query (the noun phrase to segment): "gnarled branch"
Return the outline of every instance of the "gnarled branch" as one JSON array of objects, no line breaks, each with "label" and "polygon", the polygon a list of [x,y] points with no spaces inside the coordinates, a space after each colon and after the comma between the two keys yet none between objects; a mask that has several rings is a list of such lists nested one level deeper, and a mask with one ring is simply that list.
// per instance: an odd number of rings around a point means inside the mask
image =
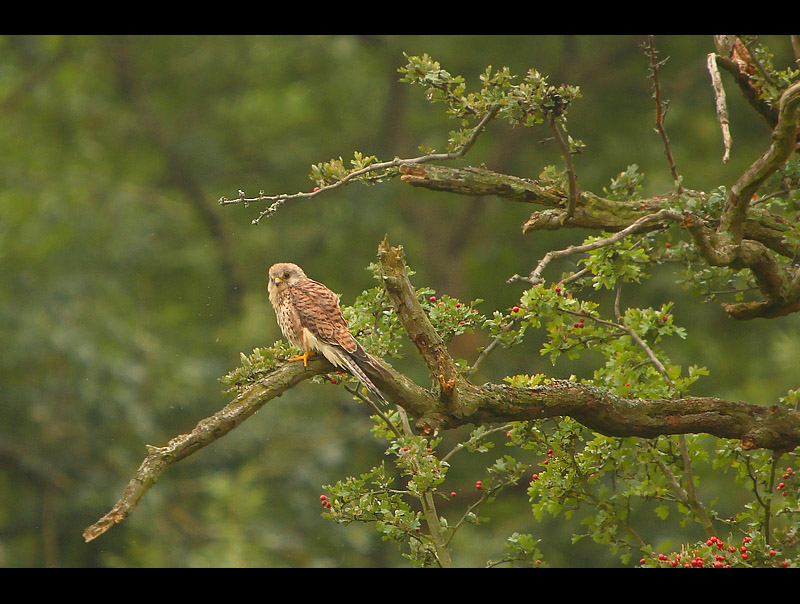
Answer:
[{"label": "gnarled branch", "polygon": [[[434,377],[439,378],[440,387],[428,391],[385,363],[386,374],[373,374],[371,378],[387,399],[416,417],[417,428],[426,434],[465,425],[540,419],[568,415],[588,428],[609,436],[634,436],[653,438],[662,435],[705,433],[722,438],[739,439],[745,448],[763,448],[784,451],[800,446],[800,414],[777,406],[769,407],[708,397],[690,397],[668,400],[630,399],[614,395],[599,388],[563,380],[552,380],[536,387],[522,388],[489,383],[474,385],[459,371],[418,302],[407,273],[402,247],[391,248],[386,240],[379,247],[379,257],[386,290],[407,332]],[[83,537],[88,543],[127,518],[147,492],[169,466],[189,456],[227,434],[269,402],[302,382],[335,369],[328,361],[314,356],[305,367],[299,363],[286,363],[247,387],[220,411],[200,421],[191,432],[174,437],[163,447],[148,446],[146,456],[111,510],[83,531]]]}]

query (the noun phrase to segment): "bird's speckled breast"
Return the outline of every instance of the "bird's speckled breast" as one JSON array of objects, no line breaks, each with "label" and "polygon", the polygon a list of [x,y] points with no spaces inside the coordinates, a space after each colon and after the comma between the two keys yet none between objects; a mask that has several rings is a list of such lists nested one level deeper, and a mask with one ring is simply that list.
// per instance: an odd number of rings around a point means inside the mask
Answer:
[{"label": "bird's speckled breast", "polygon": [[270,300],[275,311],[278,324],[284,336],[294,345],[302,349],[303,348],[302,329],[299,319],[291,303],[291,294],[288,288],[284,288],[282,292],[274,291],[270,293]]}]

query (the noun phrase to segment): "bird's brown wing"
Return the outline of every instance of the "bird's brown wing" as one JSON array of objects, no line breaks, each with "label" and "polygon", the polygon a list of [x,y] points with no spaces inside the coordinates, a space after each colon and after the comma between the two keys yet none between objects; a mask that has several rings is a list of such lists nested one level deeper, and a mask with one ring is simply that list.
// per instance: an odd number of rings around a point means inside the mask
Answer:
[{"label": "bird's brown wing", "polygon": [[349,353],[355,352],[359,346],[349,330],[345,320],[341,312],[337,295],[323,284],[310,279],[304,279],[290,288],[293,305],[300,320],[301,325],[309,330],[322,342],[339,346]]}]

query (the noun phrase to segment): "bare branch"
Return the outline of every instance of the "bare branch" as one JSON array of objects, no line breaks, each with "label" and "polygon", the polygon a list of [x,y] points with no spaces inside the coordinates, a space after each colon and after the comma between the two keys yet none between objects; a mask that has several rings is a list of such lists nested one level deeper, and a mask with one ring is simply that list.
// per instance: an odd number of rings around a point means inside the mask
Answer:
[{"label": "bare branch", "polygon": [[732,140],[729,125],[729,118],[725,91],[717,65],[715,53],[710,53],[707,58],[707,67],[711,77],[712,85],[715,95],[715,106],[717,118],[721,128],[723,138],[724,152],[722,161],[726,163],[729,161],[732,144]]},{"label": "bare branch", "polygon": [[275,213],[279,207],[289,200],[302,199],[309,199],[323,193],[331,191],[369,174],[384,173],[390,169],[427,163],[433,161],[444,161],[462,158],[474,144],[488,122],[495,118],[500,108],[500,105],[493,105],[471,132],[465,143],[454,151],[446,153],[433,153],[407,159],[395,158],[393,160],[371,164],[363,168],[350,172],[341,179],[333,183],[317,188],[311,192],[300,192],[292,194],[284,194],[268,196],[261,191],[257,197],[248,198],[241,189],[237,198],[233,199],[221,197],[218,203],[223,206],[232,204],[264,202],[272,202],[270,206],[251,222],[255,225],[259,224],[262,219]]},{"label": "bare branch", "polygon": [[527,281],[533,284],[540,283],[542,279],[541,274],[549,263],[553,260],[575,254],[589,252],[615,243],[627,236],[652,224],[656,224],[665,219],[674,220],[683,220],[684,215],[674,210],[665,209],[642,217],[635,221],[627,227],[606,238],[597,240],[587,244],[579,245],[573,245],[561,250],[552,250],[546,253],[535,269],[528,276]]},{"label": "bare branch", "polygon": [[658,53],[655,47],[654,37],[652,35],[647,37],[647,41],[643,46],[649,58],[650,62],[649,66],[650,76],[653,82],[653,95],[656,105],[656,118],[655,116],[656,129],[663,141],[673,181],[677,184],[677,188],[680,193],[683,190],[673,156],[672,155],[669,140],[663,124],[667,103],[661,99],[661,88],[658,76],[658,69],[668,60],[658,61]]}]

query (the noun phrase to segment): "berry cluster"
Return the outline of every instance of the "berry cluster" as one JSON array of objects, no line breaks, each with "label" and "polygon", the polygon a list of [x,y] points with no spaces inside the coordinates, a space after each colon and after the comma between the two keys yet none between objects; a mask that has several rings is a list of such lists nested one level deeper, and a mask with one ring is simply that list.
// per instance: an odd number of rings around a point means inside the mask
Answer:
[{"label": "berry cluster", "polygon": [[[752,557],[760,555],[765,558],[760,565],[774,565],[766,561],[777,557],[777,552],[770,547],[764,552],[752,550],[752,540],[748,535],[743,538],[740,546],[729,544],[715,536],[711,536],[707,541],[697,544],[692,548],[683,548],[680,553],[674,552],[668,554],[652,552],[650,558],[644,557],[640,559],[640,565],[645,567],[704,568],[730,568],[734,566],[751,566],[748,562]],[[792,565],[789,560],[784,559],[778,565],[785,568]]]},{"label": "berry cluster", "polygon": [[[542,460],[541,464],[547,466],[553,457],[553,448],[548,448],[546,459]],[[532,482],[538,481],[540,477],[539,473],[536,472],[532,474],[531,479]],[[541,472],[544,472],[546,468],[541,470]]]},{"label": "berry cluster", "polygon": [[573,323],[573,328],[579,329],[584,328],[584,324],[585,320],[583,317],[580,317],[579,321]]},{"label": "berry cluster", "polygon": [[777,485],[776,490],[780,492],[785,498],[789,493],[787,487],[786,481],[790,481],[794,476],[796,472],[791,467],[787,467],[782,475],[781,474],[782,481]]}]

